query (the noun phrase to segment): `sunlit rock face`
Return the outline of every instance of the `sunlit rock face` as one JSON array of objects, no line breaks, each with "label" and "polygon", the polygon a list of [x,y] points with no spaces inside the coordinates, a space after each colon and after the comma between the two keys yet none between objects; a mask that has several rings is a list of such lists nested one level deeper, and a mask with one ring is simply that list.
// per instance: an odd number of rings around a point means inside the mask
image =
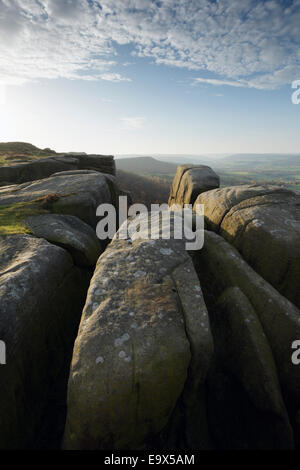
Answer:
[{"label": "sunlit rock face", "polygon": [[194,204],[197,196],[203,192],[218,188],[220,184],[220,180],[216,173],[209,167],[204,165],[181,165],[177,167],[177,171],[172,184],[169,200],[168,202],[169,206],[176,204],[182,207],[186,204]]}]

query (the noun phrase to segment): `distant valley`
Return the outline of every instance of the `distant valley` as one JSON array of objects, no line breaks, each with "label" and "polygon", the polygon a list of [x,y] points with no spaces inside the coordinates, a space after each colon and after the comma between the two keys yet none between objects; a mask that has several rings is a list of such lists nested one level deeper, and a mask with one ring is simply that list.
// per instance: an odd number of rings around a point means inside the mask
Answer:
[{"label": "distant valley", "polygon": [[120,158],[116,158],[116,163],[117,169],[143,176],[154,176],[160,178],[167,183],[171,183],[175,173],[177,165],[182,164],[202,164],[210,166],[220,175],[222,187],[230,185],[236,185],[248,183],[275,183],[287,188],[300,191],[300,154],[234,154],[232,155],[211,156],[199,155],[174,155],[136,156]]}]

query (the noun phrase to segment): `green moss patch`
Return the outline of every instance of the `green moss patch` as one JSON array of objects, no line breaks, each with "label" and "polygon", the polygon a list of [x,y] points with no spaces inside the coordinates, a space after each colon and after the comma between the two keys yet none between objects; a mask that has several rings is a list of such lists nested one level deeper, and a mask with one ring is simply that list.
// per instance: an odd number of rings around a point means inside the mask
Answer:
[{"label": "green moss patch", "polygon": [[0,206],[0,235],[25,234],[30,233],[30,230],[25,226],[23,221],[26,217],[48,213],[49,211],[44,205],[43,201],[32,201],[28,202],[22,202],[9,205],[5,206]]}]

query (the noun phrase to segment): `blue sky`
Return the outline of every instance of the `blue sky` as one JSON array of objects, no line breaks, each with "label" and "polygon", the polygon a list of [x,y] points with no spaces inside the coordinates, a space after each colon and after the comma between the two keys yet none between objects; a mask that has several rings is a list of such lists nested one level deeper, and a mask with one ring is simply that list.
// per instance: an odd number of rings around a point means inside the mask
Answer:
[{"label": "blue sky", "polygon": [[291,103],[291,82],[300,79],[300,1],[176,0],[155,1],[149,0],[0,0],[0,141],[23,140],[44,147],[49,146],[59,151],[80,151],[115,154],[180,153],[206,154],[210,153],[271,152],[299,152],[300,106]]}]

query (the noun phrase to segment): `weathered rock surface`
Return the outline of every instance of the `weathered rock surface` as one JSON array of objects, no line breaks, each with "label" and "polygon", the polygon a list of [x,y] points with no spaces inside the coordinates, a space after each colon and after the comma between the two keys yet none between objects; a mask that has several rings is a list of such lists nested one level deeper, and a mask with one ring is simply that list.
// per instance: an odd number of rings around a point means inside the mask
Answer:
[{"label": "weathered rock surface", "polygon": [[[200,286],[190,258],[186,252],[183,240],[147,240],[142,229],[141,238],[133,236],[125,240],[115,238],[99,259],[90,286],[74,350],[68,389],[68,413],[63,446],[68,449],[136,449],[152,443],[167,426],[178,402],[185,397],[189,397],[191,408],[195,400],[200,400],[199,385],[203,385],[212,355],[213,348],[208,317]],[[189,410],[186,417],[188,423],[191,418]]]},{"label": "weathered rock surface", "polygon": [[235,246],[252,267],[286,297],[300,308],[300,195],[288,190],[272,185],[243,185],[214,190],[201,194],[194,204],[204,204],[205,217],[208,227],[218,233]]},{"label": "weathered rock surface", "polygon": [[195,262],[202,286],[206,294],[205,298],[210,314],[216,309],[215,302],[227,287],[238,287],[249,300],[261,324],[271,348],[277,368],[280,383],[284,394],[285,402],[290,408],[299,409],[300,403],[300,369],[293,365],[291,359],[292,350],[291,346],[295,338],[300,338],[300,311],[251,268],[243,259],[236,249],[229,244],[220,236],[212,232],[205,231],[205,240],[204,247],[195,256]]},{"label": "weathered rock surface", "polygon": [[5,342],[7,355],[6,365],[0,367],[0,414],[1,418],[0,435],[0,447],[6,449],[39,447],[46,435],[48,440],[42,444],[46,446],[59,445],[59,437],[64,423],[65,409],[65,394],[68,365],[71,358],[72,345],[77,329],[90,277],[89,273],[74,266],[71,256],[64,249],[44,241],[24,234],[0,238],[0,339]]},{"label": "weathered rock surface", "polygon": [[168,205],[171,206],[177,204],[182,207],[186,204],[193,204],[200,193],[219,187],[220,183],[219,177],[215,173],[210,167],[203,165],[181,165],[177,167],[177,171],[172,184]]},{"label": "weathered rock surface", "polygon": [[94,230],[88,225],[78,218],[70,215],[52,214],[44,214],[42,215],[29,217],[24,222],[34,236],[45,239],[48,241],[64,248],[72,255],[75,264],[82,267],[91,267],[95,265],[100,255],[103,250]]},{"label": "weathered rock surface", "polygon": [[81,170],[57,173],[50,177],[36,181],[17,185],[0,188],[0,206],[5,206],[22,202],[32,201],[54,195],[56,199],[51,205],[50,209],[54,213],[73,215],[95,228],[97,223],[96,210],[99,205],[103,203],[110,203],[115,205],[119,191],[116,185],[114,176],[103,174],[95,171]]},{"label": "weathered rock surface", "polygon": [[33,160],[28,162],[13,164],[6,166],[0,166],[0,183],[18,183],[18,184],[30,181],[38,180],[49,177],[53,173],[64,171],[86,169],[115,175],[115,164],[113,156],[74,154],[64,154],[66,155],[55,156]]},{"label": "weathered rock surface", "polygon": [[259,320],[249,300],[238,287],[232,287],[225,290],[216,304],[215,309],[210,310],[210,316],[216,353],[214,366],[210,372],[208,382],[209,391],[208,395],[210,406],[208,406],[210,428],[220,448],[251,449],[293,449],[293,433],[282,397],[275,364],[269,344]]}]

